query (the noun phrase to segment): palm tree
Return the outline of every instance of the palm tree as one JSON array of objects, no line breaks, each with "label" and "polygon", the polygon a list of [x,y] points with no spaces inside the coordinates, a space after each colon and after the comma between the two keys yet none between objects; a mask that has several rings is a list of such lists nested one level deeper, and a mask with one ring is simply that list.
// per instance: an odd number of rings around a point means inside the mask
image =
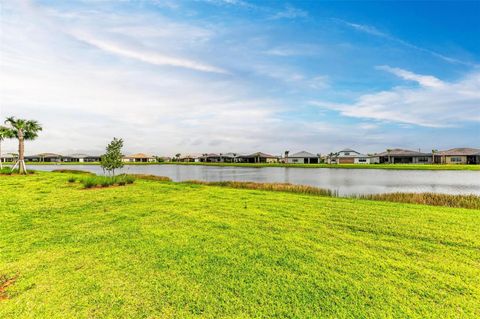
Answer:
[{"label": "palm tree", "polygon": [[18,160],[14,166],[13,166],[12,170],[18,166],[19,172],[21,174],[26,174],[26,167],[24,159],[24,144],[25,140],[33,140],[37,138],[40,131],[42,131],[42,126],[38,122],[34,120],[18,119],[14,117],[9,117],[5,120],[5,124],[10,126],[9,130],[12,132],[13,136],[17,138],[19,143],[18,150],[19,155]]},{"label": "palm tree", "polygon": [[0,126],[0,169],[4,168],[3,167],[2,163],[2,159],[1,144],[5,139],[14,137],[13,134],[12,130],[4,126]]}]

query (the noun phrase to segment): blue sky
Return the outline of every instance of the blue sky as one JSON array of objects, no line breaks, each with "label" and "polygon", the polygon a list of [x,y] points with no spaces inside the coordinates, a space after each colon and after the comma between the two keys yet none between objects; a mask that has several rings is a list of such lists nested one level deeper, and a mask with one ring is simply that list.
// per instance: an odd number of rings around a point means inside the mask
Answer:
[{"label": "blue sky", "polygon": [[[12,115],[38,119],[46,129],[37,141],[28,144],[28,152],[101,152],[108,140],[115,136],[125,138],[127,152],[146,152],[161,155],[230,151],[243,152],[263,151],[278,154],[285,150],[327,153],[348,147],[364,152],[376,152],[395,147],[426,150],[466,146],[479,147],[480,125],[480,1],[398,1],[369,2],[357,1],[250,1],[246,0],[138,1],[12,1],[1,3],[0,117]],[[15,142],[9,141],[6,146],[9,151],[15,151]]]}]

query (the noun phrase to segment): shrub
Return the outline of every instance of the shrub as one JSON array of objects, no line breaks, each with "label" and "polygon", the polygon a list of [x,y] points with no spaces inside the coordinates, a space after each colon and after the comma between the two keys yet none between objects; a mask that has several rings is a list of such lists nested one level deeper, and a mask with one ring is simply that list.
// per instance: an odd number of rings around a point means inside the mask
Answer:
[{"label": "shrub", "polygon": [[120,186],[124,186],[127,184],[131,184],[135,181],[134,177],[126,175],[112,176],[98,176],[94,175],[92,176],[85,177],[79,180],[84,187],[85,188],[102,187],[102,188],[116,185]]},{"label": "shrub", "polygon": [[6,167],[2,167],[4,168],[0,169],[0,174],[5,175],[11,175],[13,172],[10,168]]},{"label": "shrub", "polygon": [[68,180],[69,183],[73,183],[76,182],[76,178],[74,177],[69,177]]},{"label": "shrub", "polygon": [[[17,169],[13,170],[9,167],[2,167],[4,168],[0,169],[0,175],[9,175],[18,174],[19,172],[19,170]],[[28,170],[27,174],[34,174],[35,172],[36,171],[30,170]]]}]

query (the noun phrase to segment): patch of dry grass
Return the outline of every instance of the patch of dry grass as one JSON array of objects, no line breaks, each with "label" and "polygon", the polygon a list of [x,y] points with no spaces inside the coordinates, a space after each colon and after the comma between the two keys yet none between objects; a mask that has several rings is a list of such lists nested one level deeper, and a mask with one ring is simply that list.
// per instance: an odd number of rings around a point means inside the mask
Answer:
[{"label": "patch of dry grass", "polygon": [[187,181],[187,183],[205,185],[228,187],[232,188],[247,189],[259,190],[276,191],[296,193],[313,195],[334,197],[338,195],[334,191],[311,186],[303,185],[296,185],[288,183],[266,183],[244,182],[231,181],[215,182],[207,182],[195,180]]},{"label": "patch of dry grass", "polygon": [[447,194],[425,193],[389,193],[385,194],[378,194],[355,196],[355,198],[372,200],[381,201],[385,201],[417,204],[452,207],[475,209],[480,209],[480,196],[472,195],[453,195]]},{"label": "patch of dry grass", "polygon": [[147,174],[129,174],[127,175],[132,176],[137,179],[151,180],[155,181],[168,182],[172,181],[171,178],[164,176],[159,176]]}]

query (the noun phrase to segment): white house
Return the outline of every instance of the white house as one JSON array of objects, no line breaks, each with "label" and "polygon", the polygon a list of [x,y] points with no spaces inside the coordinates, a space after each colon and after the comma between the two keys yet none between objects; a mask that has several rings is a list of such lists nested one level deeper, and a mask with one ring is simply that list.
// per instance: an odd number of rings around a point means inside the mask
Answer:
[{"label": "white house", "polygon": [[367,155],[361,153],[352,149],[347,148],[340,151],[329,156],[328,161],[331,164],[370,164],[371,162],[371,157]]}]

